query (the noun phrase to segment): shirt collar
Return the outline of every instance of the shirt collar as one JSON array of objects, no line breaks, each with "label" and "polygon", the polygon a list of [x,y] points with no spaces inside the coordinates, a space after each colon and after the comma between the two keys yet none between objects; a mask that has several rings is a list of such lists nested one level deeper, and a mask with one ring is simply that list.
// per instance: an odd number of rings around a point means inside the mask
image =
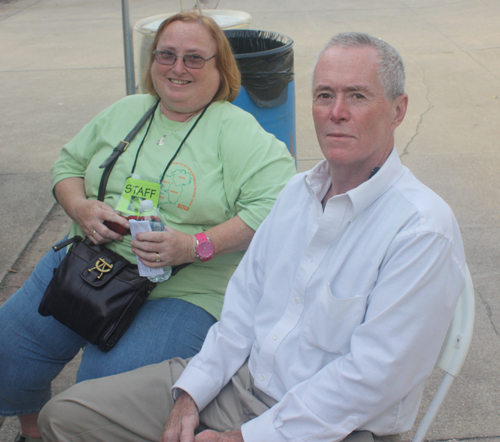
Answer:
[{"label": "shirt collar", "polygon": [[322,199],[323,199],[331,184],[331,179],[329,171],[329,165],[326,159],[324,159],[310,170],[305,173],[305,177],[306,187],[310,188],[320,203]]},{"label": "shirt collar", "polygon": [[[357,187],[347,192],[353,207],[353,217],[355,217],[364,210],[398,181],[404,171],[403,166],[401,162],[396,148],[394,147],[390,155],[380,169],[374,176]],[[308,172],[305,176],[306,185],[313,191],[319,201],[324,197],[331,183],[328,161],[324,159]]]}]

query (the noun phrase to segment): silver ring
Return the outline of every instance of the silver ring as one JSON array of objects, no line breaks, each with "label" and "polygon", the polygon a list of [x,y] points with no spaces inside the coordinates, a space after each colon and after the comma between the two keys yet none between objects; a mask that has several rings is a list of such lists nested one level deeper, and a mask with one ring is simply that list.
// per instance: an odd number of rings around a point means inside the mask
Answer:
[{"label": "silver ring", "polygon": [[96,233],[97,233],[96,230],[93,230],[91,234],[91,235],[93,238]]},{"label": "silver ring", "polygon": [[160,256],[158,252],[156,252],[156,261],[157,263],[161,261]]}]

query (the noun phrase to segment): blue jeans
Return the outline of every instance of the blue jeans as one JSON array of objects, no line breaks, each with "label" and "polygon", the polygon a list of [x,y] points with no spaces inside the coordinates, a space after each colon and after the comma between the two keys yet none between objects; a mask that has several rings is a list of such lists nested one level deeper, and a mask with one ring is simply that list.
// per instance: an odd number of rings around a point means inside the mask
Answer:
[{"label": "blue jeans", "polygon": [[52,381],[81,348],[85,347],[76,382],[123,372],[176,357],[187,358],[194,356],[200,349],[210,327],[216,322],[215,318],[201,308],[180,299],[162,299],[147,301],[143,306],[129,328],[113,350],[107,353],[101,351],[51,317],[43,317],[38,312],[38,307],[55,268],[59,265],[65,255],[65,251],[55,252],[51,249],[40,261],[30,277],[24,284],[0,309],[0,415],[9,416],[38,412],[50,398]]}]

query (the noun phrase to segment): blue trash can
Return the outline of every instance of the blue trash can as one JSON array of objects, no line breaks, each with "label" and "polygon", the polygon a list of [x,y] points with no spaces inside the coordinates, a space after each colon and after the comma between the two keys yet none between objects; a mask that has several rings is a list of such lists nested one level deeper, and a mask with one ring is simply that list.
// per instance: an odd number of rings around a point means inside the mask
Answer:
[{"label": "blue trash can", "polygon": [[242,76],[242,87],[237,99],[232,103],[252,114],[266,131],[270,132],[286,144],[292,156],[296,157],[295,100],[293,53],[293,40],[285,35],[269,31],[239,29],[224,31],[231,45]]}]

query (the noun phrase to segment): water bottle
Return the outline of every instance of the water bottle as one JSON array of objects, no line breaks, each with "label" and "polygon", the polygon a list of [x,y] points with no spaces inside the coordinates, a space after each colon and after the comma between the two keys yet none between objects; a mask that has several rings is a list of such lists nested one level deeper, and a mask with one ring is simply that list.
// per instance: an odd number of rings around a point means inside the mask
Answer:
[{"label": "water bottle", "polygon": [[[153,232],[164,231],[164,225],[161,221],[159,217],[159,209],[155,209],[153,201],[149,200],[142,200],[140,206],[140,210],[139,215],[137,219],[139,221],[146,221],[146,220],[150,222],[151,229]],[[164,266],[163,269],[163,273],[155,276],[147,276],[151,281],[158,283],[169,279],[172,273],[172,266]]]},{"label": "water bottle", "polygon": [[155,232],[156,231],[164,231],[164,226],[159,217],[159,209],[155,209],[154,204],[152,200],[143,200],[140,204],[140,208],[139,215],[137,220],[141,221],[142,220],[146,220],[150,221],[151,230]]}]

